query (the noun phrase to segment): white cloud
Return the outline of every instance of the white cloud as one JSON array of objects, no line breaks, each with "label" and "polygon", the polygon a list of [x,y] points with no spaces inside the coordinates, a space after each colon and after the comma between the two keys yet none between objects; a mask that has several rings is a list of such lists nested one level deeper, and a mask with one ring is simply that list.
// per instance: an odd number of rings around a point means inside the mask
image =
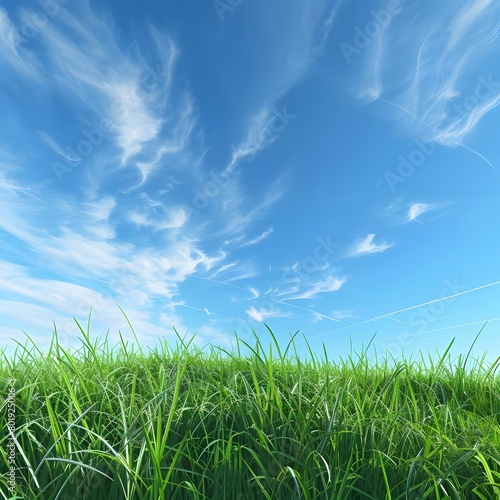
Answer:
[{"label": "white cloud", "polygon": [[51,149],[65,159],[71,162],[77,163],[81,161],[81,158],[76,155],[69,153],[64,151],[62,147],[56,143],[56,142],[50,135],[43,131],[38,131],[39,135],[42,139],[49,147]]},{"label": "white cloud", "polygon": [[317,322],[321,321],[325,319],[336,322],[340,322],[344,320],[358,317],[352,311],[348,310],[335,310],[327,315],[318,312],[313,310],[310,311],[313,315],[313,322]]},{"label": "white cloud", "polygon": [[311,299],[317,298],[317,296],[324,293],[335,292],[339,290],[346,281],[348,277],[339,277],[332,274],[320,280],[312,281],[306,281],[301,288],[297,285],[291,287],[280,295],[285,297],[281,300]]},{"label": "white cloud", "polygon": [[283,312],[276,306],[276,308],[271,310],[266,308],[259,308],[252,306],[246,310],[246,313],[254,320],[258,322],[262,322],[269,318],[274,317],[287,317],[291,316],[291,313]]},{"label": "white cloud", "polygon": [[252,157],[269,146],[277,140],[279,131],[283,128],[283,124],[279,124],[275,123],[284,116],[286,125],[290,122],[287,116],[286,109],[280,113],[275,107],[265,106],[253,117],[246,137],[243,142],[236,147],[232,154],[231,162],[226,166],[226,172],[230,173],[234,171],[242,160]]},{"label": "white cloud", "polygon": [[0,288],[5,292],[15,295],[19,295],[36,303],[51,307],[59,311],[68,311],[80,301],[80,303],[89,301],[96,304],[99,293],[81,286],[70,283],[54,280],[34,278],[29,275],[23,267],[13,264],[0,261]]},{"label": "white cloud", "polygon": [[84,206],[86,214],[91,217],[95,221],[107,221],[111,216],[114,210],[117,205],[116,201],[113,197],[109,196],[104,196],[103,198],[96,200],[84,202]]},{"label": "white cloud", "polygon": [[418,217],[423,214],[432,211],[439,212],[431,218],[435,219],[449,212],[452,209],[446,209],[454,204],[451,202],[429,203],[416,202],[411,204],[408,210],[407,220],[403,222],[410,222],[414,221],[421,222]]},{"label": "white cloud", "polygon": [[[317,55],[321,53],[336,20],[340,2],[336,0],[311,0],[307,2],[290,2],[286,0],[282,0],[269,4],[263,4],[257,7],[259,11],[259,26],[268,30],[264,35],[269,41],[262,54],[262,62],[269,77],[269,92],[274,103],[283,96],[306,75],[314,63]],[[276,15],[280,15],[280,30],[276,31]]]},{"label": "white cloud", "polygon": [[320,40],[318,45],[314,49],[317,55],[323,53],[326,42],[333,27],[339,11],[342,5],[342,0],[339,0],[333,8],[331,8],[330,12],[320,31]]},{"label": "white cloud", "polygon": [[176,207],[169,209],[161,207],[158,207],[156,211],[160,213],[151,213],[145,210],[141,211],[137,210],[132,210],[128,215],[129,220],[136,225],[140,227],[151,227],[155,231],[159,231],[173,229],[180,229],[188,222],[188,214],[182,207]]},{"label": "white cloud", "polygon": [[235,261],[221,266],[209,277],[213,279],[218,276],[227,271],[235,268],[239,263],[239,261]]},{"label": "white cloud", "polygon": [[422,203],[413,203],[410,207],[408,213],[408,217],[409,221],[413,221],[416,220],[419,215],[431,209],[432,208],[430,205]]},{"label": "white cloud", "polygon": [[435,213],[431,216],[427,215],[426,220],[432,220],[442,216],[449,212],[454,204],[452,201],[448,201],[429,203],[421,201],[417,201],[409,203],[404,202],[403,200],[399,199],[390,204],[385,210],[385,214],[393,219],[395,225],[401,225],[416,221],[422,223],[420,216],[431,212]]},{"label": "white cloud", "polygon": [[220,345],[232,347],[235,347],[235,338],[233,335],[229,335],[216,326],[209,325],[205,325],[196,331],[196,336],[194,342],[197,346],[203,347],[208,344],[215,345]]},{"label": "white cloud", "polygon": [[117,139],[118,145],[123,149],[122,164],[126,164],[129,158],[142,151],[144,143],[149,141],[158,137],[162,123],[161,119],[155,115],[144,98],[141,90],[137,81],[122,81],[107,85],[106,92],[113,103],[110,112],[109,117],[117,132]]},{"label": "white cloud", "polygon": [[355,244],[353,249],[349,254],[349,256],[358,256],[370,254],[375,253],[381,253],[390,248],[394,245],[384,242],[378,243],[374,243],[375,235],[373,233],[368,235],[363,239],[358,240]]},{"label": "white cloud", "polygon": [[263,241],[270,235],[273,233],[274,229],[272,226],[264,231],[254,239],[248,241],[241,245],[241,247],[243,247],[255,245]]},{"label": "white cloud", "polygon": [[177,118],[177,123],[170,126],[169,138],[164,140],[160,139],[155,151],[154,156],[146,161],[140,161],[136,162],[136,167],[140,170],[142,178],[138,185],[131,189],[136,189],[145,183],[150,174],[158,170],[161,165],[161,161],[165,156],[172,155],[178,155],[184,152],[188,145],[190,137],[196,122],[194,116],[193,98],[186,92],[180,101],[181,105],[180,115]]},{"label": "white cloud", "polygon": [[251,263],[247,262],[238,269],[236,274],[234,274],[226,278],[225,281],[227,283],[232,283],[232,282],[244,279],[251,278],[255,277],[259,275],[259,273],[254,267]]},{"label": "white cloud", "polygon": [[479,18],[480,18],[491,4],[493,0],[476,0],[465,6],[451,19],[450,26],[451,31],[449,40],[448,41],[448,50],[453,50],[459,42],[466,34],[471,25]]},{"label": "white cloud", "polygon": [[349,319],[359,317],[351,310],[334,310],[329,314],[333,317],[339,320]]},{"label": "white cloud", "polygon": [[[265,217],[273,206],[284,196],[286,188],[283,173],[274,182],[270,182],[259,200],[249,199],[243,191],[243,186],[238,183],[234,183],[221,190],[218,196],[212,200],[212,217],[209,222],[204,221],[211,236],[217,238],[231,237],[224,242],[226,246],[232,245],[235,249],[245,245],[247,229]],[[271,235],[270,231],[266,236]]]}]

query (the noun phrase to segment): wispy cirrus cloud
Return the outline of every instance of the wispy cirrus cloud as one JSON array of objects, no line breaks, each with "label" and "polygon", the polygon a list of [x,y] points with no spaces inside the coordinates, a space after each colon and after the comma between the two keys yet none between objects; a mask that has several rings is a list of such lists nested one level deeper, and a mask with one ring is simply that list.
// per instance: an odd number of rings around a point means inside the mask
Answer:
[{"label": "wispy cirrus cloud", "polygon": [[21,42],[21,37],[17,28],[10,18],[8,12],[0,6],[0,62],[2,59],[24,76],[32,78],[37,78],[39,67],[33,55],[30,51],[23,49]]},{"label": "wispy cirrus cloud", "polygon": [[259,308],[252,306],[246,310],[246,313],[254,320],[258,322],[262,322],[269,318],[274,317],[288,317],[293,315],[289,312],[282,311],[278,308],[271,309],[265,308]]},{"label": "wispy cirrus cloud", "polygon": [[259,235],[258,236],[243,243],[241,246],[242,247],[250,246],[255,245],[263,241],[269,237],[274,231],[274,227],[270,227],[264,231]]},{"label": "wispy cirrus cloud", "polygon": [[432,209],[433,208],[429,205],[424,203],[413,203],[410,207],[408,213],[408,221],[413,221],[417,220],[418,222],[417,216],[418,218],[421,214],[426,212]]},{"label": "wispy cirrus cloud", "polygon": [[[211,222],[206,225],[215,226],[209,230],[214,238],[230,238],[225,240],[225,246],[232,248],[239,248],[248,244],[248,242],[256,238],[249,239],[247,234],[251,227],[257,224],[265,218],[270,211],[285,195],[287,182],[284,175],[280,174],[278,178],[268,184],[260,196],[249,199],[245,196],[243,187],[238,181],[221,191],[219,195],[215,200],[211,212],[213,216]],[[268,227],[259,235],[264,239],[273,233]]]},{"label": "wispy cirrus cloud", "polygon": [[[5,45],[4,58],[21,72],[32,75],[36,73],[38,83],[43,88],[50,89],[77,105],[74,111],[74,119],[84,130],[98,122],[105,125],[105,139],[116,147],[115,157],[98,163],[108,164],[107,171],[126,166],[136,166],[141,176],[138,186],[142,185],[152,173],[158,169],[162,158],[182,155],[187,147],[190,135],[196,122],[192,98],[186,87],[172,98],[172,83],[179,51],[173,41],[153,26],[148,24],[149,41],[140,48],[136,43],[122,49],[110,15],[93,11],[88,1],[78,3],[78,8],[69,10],[61,7],[57,16],[38,31],[37,38],[43,48],[35,55],[25,46],[19,44],[16,26],[9,19],[4,9],[0,9],[1,42]],[[68,148],[60,145],[69,138],[58,138],[55,131],[43,130],[38,133],[48,147],[62,158],[71,162],[83,159],[83,155],[68,152]],[[28,24],[34,17],[34,11],[24,8],[20,10],[20,23]],[[101,143],[102,137],[93,141]],[[100,149],[95,143],[93,149]]]},{"label": "wispy cirrus cloud", "polygon": [[278,139],[279,135],[285,128],[297,115],[289,113],[286,107],[279,109],[274,105],[266,105],[259,110],[257,114],[252,117],[249,129],[245,138],[239,145],[234,148],[231,159],[225,170],[226,173],[232,173],[239,165],[242,160],[251,161],[257,154],[271,145]]},{"label": "wispy cirrus cloud", "polygon": [[227,263],[225,259],[229,254],[228,252],[221,251],[222,259],[215,265],[213,266],[212,273],[206,278],[225,284],[231,284],[232,282],[257,276],[259,273],[255,265],[251,260],[247,259],[240,261],[234,261]]},{"label": "wispy cirrus cloud", "polygon": [[354,245],[352,249],[348,254],[348,256],[353,257],[371,254],[376,253],[381,253],[391,248],[394,244],[383,241],[379,243],[374,242],[376,234],[371,233],[364,238],[357,240]]},{"label": "wispy cirrus cloud", "polygon": [[226,168],[227,173],[234,171],[243,160],[247,161],[274,143],[283,129],[295,118],[294,114],[285,107],[277,104],[309,71],[317,56],[322,53],[327,40],[336,20],[338,11],[342,2],[337,0],[314,0],[304,3],[286,4],[285,14],[282,18],[279,37],[275,36],[274,17],[277,9],[281,10],[280,2],[271,6],[267,4],[258,17],[260,28],[268,30],[266,37],[270,42],[262,56],[269,68],[268,80],[262,84],[267,94],[263,102],[247,121],[249,125],[245,137],[234,149]]},{"label": "wispy cirrus cloud", "polygon": [[334,292],[338,291],[346,281],[348,277],[339,277],[336,272],[335,274],[331,274],[321,279],[313,280],[307,280],[299,285],[293,286],[281,294],[281,300],[313,299],[325,293]]},{"label": "wispy cirrus cloud", "polygon": [[49,148],[66,160],[77,163],[81,161],[82,158],[70,151],[66,151],[58,144],[56,142],[50,135],[43,131],[38,131],[38,134]]},{"label": "wispy cirrus cloud", "polygon": [[484,21],[485,16],[489,13],[488,10],[494,0],[475,0],[464,6],[453,16],[450,22],[451,33],[448,42],[447,48],[449,51],[454,49],[477,21]]},{"label": "wispy cirrus cloud", "polygon": [[417,221],[422,223],[418,218],[423,214],[428,212],[441,210],[439,214],[436,214],[434,218],[435,218],[449,211],[450,210],[443,211],[443,209],[448,208],[452,203],[448,202],[438,203],[426,203],[416,202],[411,204],[408,210],[407,217],[407,222]]},{"label": "wispy cirrus cloud", "polygon": [[354,311],[350,310],[334,310],[329,314],[333,317],[339,320],[343,320],[348,319],[357,318],[358,316]]},{"label": "wispy cirrus cloud", "polygon": [[[402,10],[385,29],[381,30],[366,67],[371,70],[360,94],[370,95],[372,100],[379,100],[393,106],[400,113],[396,118],[405,121],[417,137],[448,146],[465,146],[462,141],[480,122],[484,116],[500,104],[500,85],[485,57],[499,45],[500,27],[497,22],[500,15],[500,4],[491,0],[470,0],[463,3],[435,5],[426,5],[406,2]],[[393,53],[395,44],[399,47],[398,54]],[[375,93],[369,89],[377,88]],[[470,152],[480,154],[469,148]]]},{"label": "wispy cirrus cloud", "polygon": [[348,310],[335,310],[331,312],[327,315],[320,313],[311,309],[311,312],[313,316],[313,322],[317,322],[321,321],[325,319],[337,322],[343,321],[347,319],[355,318],[359,317],[352,311]]},{"label": "wispy cirrus cloud", "polygon": [[140,227],[149,227],[156,231],[162,231],[170,229],[178,229],[183,227],[188,221],[188,213],[181,207],[167,208],[162,206],[153,211],[144,209],[141,211],[134,209],[128,213],[128,217],[131,222]]},{"label": "wispy cirrus cloud", "polygon": [[313,49],[313,53],[318,54],[322,54],[331,31],[337,18],[339,11],[342,6],[342,0],[339,0],[331,9],[325,21],[319,30],[319,40],[317,44]]},{"label": "wispy cirrus cloud", "polygon": [[231,262],[227,264],[222,265],[216,269],[214,273],[210,276],[211,279],[215,278],[220,275],[228,271],[236,268],[236,266],[240,263],[237,261],[233,262]]},{"label": "wispy cirrus cloud", "polygon": [[[384,210],[385,214],[393,219],[395,225],[400,225],[412,222],[418,222],[422,224],[421,215],[428,214],[425,218],[428,220],[436,219],[444,215],[450,211],[455,202],[449,201],[435,202],[431,203],[422,201],[416,201],[408,203],[401,199],[397,199]],[[432,216],[429,215],[432,211]]]},{"label": "wispy cirrus cloud", "polygon": [[236,271],[226,278],[225,279],[225,283],[231,283],[235,281],[242,280],[250,278],[254,278],[260,274],[259,272],[252,263],[247,263],[241,267],[242,268]]}]

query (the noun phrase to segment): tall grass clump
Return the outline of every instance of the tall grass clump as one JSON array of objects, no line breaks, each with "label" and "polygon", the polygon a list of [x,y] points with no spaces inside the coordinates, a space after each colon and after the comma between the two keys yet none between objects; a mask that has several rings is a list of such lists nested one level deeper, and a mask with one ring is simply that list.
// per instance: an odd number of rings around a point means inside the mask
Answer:
[{"label": "tall grass clump", "polygon": [[[271,344],[266,347],[257,336],[252,344],[237,338],[232,352],[214,347],[202,349],[180,337],[174,347],[165,342],[150,351],[122,341],[112,347],[108,338],[93,340],[80,324],[81,348],[67,351],[58,342],[56,331],[48,352],[40,352],[33,343],[19,344],[13,356],[2,355],[0,362],[0,420],[7,423],[10,387],[15,389],[15,427],[2,426],[0,441],[0,498],[53,499],[289,499],[500,499],[500,380],[497,373],[499,361],[492,364],[467,356],[452,359],[448,349],[439,359],[369,361],[366,350],[333,364],[325,349],[321,356],[309,349],[306,357],[298,350],[294,335],[284,350],[269,329]],[[15,488],[8,481],[10,459],[8,442],[15,451]]]}]

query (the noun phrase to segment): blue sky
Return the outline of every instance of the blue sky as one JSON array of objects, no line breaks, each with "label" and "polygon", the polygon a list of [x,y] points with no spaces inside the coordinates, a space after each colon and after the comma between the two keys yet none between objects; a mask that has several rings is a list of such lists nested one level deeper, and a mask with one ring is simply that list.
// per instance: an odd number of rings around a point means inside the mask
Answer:
[{"label": "blue sky", "polygon": [[181,334],[197,332],[196,343],[230,346],[235,333],[249,341],[252,329],[265,337],[265,322],[284,344],[298,329],[318,353],[324,343],[332,359],[358,349],[375,335],[376,350],[398,356],[443,349],[455,336],[457,352],[465,352],[484,323],[488,321],[476,351],[494,357],[493,343],[500,331],[500,263],[498,258],[500,82],[500,4],[492,0],[417,2],[398,1],[258,0],[95,2],[69,0],[0,1],[0,128],[0,341],[9,348],[27,332],[42,350],[49,343],[55,322],[62,345],[78,346],[74,316],[84,323],[92,307],[92,334],[133,337],[118,305],[124,309],[142,344],[153,346],[159,336],[173,338],[173,325]]}]

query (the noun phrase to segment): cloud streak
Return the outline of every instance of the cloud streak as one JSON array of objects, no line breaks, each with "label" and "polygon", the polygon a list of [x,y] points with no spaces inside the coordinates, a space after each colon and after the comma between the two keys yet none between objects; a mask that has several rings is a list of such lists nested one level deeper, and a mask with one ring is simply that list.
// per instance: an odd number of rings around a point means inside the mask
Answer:
[{"label": "cloud streak", "polygon": [[307,288],[299,292],[299,287],[293,287],[286,292],[280,294],[285,298],[282,298],[283,301],[287,300],[310,299],[316,298],[320,295],[326,293],[335,292],[339,290],[346,281],[347,277],[339,277],[335,275],[329,275],[323,279],[310,282],[308,281],[306,285]]},{"label": "cloud streak", "polygon": [[278,309],[273,310],[269,310],[264,308],[259,308],[252,306],[246,310],[246,313],[254,320],[258,322],[262,322],[269,318],[274,317],[287,317],[292,315],[289,313],[283,312]]},{"label": "cloud streak", "polygon": [[248,241],[242,244],[241,247],[251,246],[254,245],[258,244],[266,239],[274,232],[274,228],[270,227],[264,231],[259,235],[255,238]]},{"label": "cloud streak", "polygon": [[[449,202],[437,203],[429,203],[415,202],[410,205],[408,210],[406,222],[411,222],[415,221],[423,224],[419,218],[421,215],[431,211],[436,211],[448,207],[453,204]],[[448,212],[449,210],[443,211],[437,215],[433,217],[436,218]]]},{"label": "cloud streak", "polygon": [[352,249],[348,254],[349,257],[354,257],[376,253],[380,253],[384,252],[392,247],[394,245],[383,241],[380,243],[375,243],[374,240],[376,235],[374,233],[370,233],[364,238],[357,241],[354,245]]}]

